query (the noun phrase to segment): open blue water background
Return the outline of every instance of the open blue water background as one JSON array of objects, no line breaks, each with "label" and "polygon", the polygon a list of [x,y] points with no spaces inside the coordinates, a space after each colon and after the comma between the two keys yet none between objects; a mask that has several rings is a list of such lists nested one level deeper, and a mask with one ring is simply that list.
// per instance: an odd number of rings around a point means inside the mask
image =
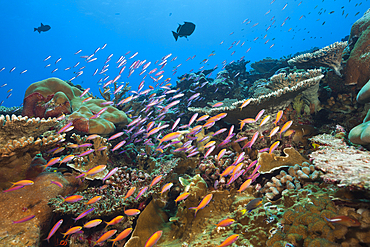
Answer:
[{"label": "open blue water background", "polygon": [[[99,0],[55,1],[51,0],[17,1],[0,1],[0,25],[1,29],[0,48],[0,69],[6,67],[0,74],[0,85],[8,84],[0,89],[0,99],[5,101],[2,105],[11,106],[22,104],[25,91],[31,83],[51,77],[58,77],[64,80],[71,79],[82,66],[86,66],[84,73],[73,82],[86,88],[90,87],[93,94],[99,96],[97,80],[108,75],[113,79],[119,72],[116,62],[120,56],[130,51],[126,58],[130,57],[135,52],[140,52],[136,57],[128,61],[127,66],[136,60],[146,60],[152,62],[147,71],[159,66],[153,64],[167,54],[172,53],[165,68],[164,78],[172,77],[172,85],[177,76],[187,73],[192,69],[197,72],[202,65],[206,69],[210,69],[217,65],[219,69],[213,73],[213,78],[221,68],[224,60],[228,62],[239,59],[243,56],[252,62],[268,57],[277,58],[315,47],[322,47],[340,40],[350,33],[351,26],[370,6],[370,1],[354,0],[275,0],[204,0],[200,1],[158,0],[115,1]],[[171,32],[176,30],[185,20],[197,24],[194,33],[187,39],[181,38],[176,42]],[[129,79],[127,68],[119,81],[129,82],[135,91],[142,80],[139,68]],[[109,54],[113,54],[108,71],[103,75],[92,76],[96,68],[101,69]],[[89,55],[107,43],[106,49],[96,52],[97,61],[89,63],[79,56]],[[39,27],[41,23],[51,26],[51,30],[42,33],[34,32],[33,28]],[[145,80],[145,88],[156,83],[148,76]],[[80,65],[73,69],[64,71],[68,67],[72,67],[79,61]],[[7,98],[9,89],[13,89],[11,97]],[[172,70],[179,65],[175,76]],[[205,59],[210,59],[206,64],[200,63]],[[56,65],[55,62],[59,57],[63,58]],[[47,61],[43,61],[49,54],[51,58]],[[169,61],[177,55],[176,61]],[[13,72],[9,72],[13,67],[17,67]],[[55,73],[51,73],[55,68],[59,68]],[[82,48],[78,55],[73,54]],[[208,57],[213,51],[215,56]],[[196,55],[194,59],[186,60]],[[50,63],[50,67],[44,68]]]}]

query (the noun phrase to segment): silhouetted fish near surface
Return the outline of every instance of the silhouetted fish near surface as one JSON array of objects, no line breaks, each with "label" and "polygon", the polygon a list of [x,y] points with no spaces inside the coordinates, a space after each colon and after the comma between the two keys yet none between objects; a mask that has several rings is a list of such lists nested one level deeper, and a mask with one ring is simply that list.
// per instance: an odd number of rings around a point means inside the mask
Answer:
[{"label": "silhouetted fish near surface", "polygon": [[44,32],[45,32],[51,29],[52,28],[48,25],[43,25],[41,22],[41,26],[37,28],[34,28],[34,31],[38,31],[39,33]]},{"label": "silhouetted fish near surface", "polygon": [[195,28],[195,24],[190,22],[184,22],[184,23],[182,26],[180,23],[178,29],[177,27],[177,32],[172,31],[174,37],[177,42],[178,37],[183,37],[187,38],[189,36],[194,32]]}]

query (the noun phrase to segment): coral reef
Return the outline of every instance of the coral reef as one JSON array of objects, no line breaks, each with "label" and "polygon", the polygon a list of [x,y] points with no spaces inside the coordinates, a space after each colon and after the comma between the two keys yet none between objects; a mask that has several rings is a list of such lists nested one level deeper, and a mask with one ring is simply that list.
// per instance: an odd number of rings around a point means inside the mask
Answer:
[{"label": "coral reef", "polygon": [[[65,134],[59,134],[52,132],[48,132],[49,129],[56,126],[58,121],[50,118],[46,120],[38,118],[31,118],[19,116],[0,115],[0,120],[0,171],[0,189],[10,185],[10,181],[12,182],[27,178],[26,175],[30,169],[35,170],[31,166],[31,162],[36,155],[42,151],[45,151],[51,148],[64,138]],[[39,173],[43,169],[39,169]]]},{"label": "coral reef", "polygon": [[79,97],[82,93],[78,88],[71,86],[67,83],[57,78],[51,78],[31,84],[26,91],[23,106],[22,116],[29,116],[44,117],[49,116],[56,117],[65,114],[71,114],[69,118],[71,119],[76,130],[85,133],[94,134],[110,134],[114,132],[116,127],[122,127],[129,123],[129,119],[125,113],[112,106],[106,106],[107,109],[98,118],[90,118],[105,107],[100,104],[106,101],[105,100],[97,99],[92,99],[86,102],[83,101],[88,97]]},{"label": "coral reef", "polygon": [[345,84],[350,85],[356,84],[361,88],[370,78],[370,73],[368,69],[368,65],[370,62],[370,26],[370,9],[365,12],[363,16],[353,24],[351,30],[350,37],[349,39],[353,42],[349,46],[353,48],[350,51],[350,55],[348,59],[346,64],[345,75]]},{"label": "coral reef", "polygon": [[328,66],[334,70],[337,75],[341,75],[340,71],[342,68],[341,64],[342,60],[342,55],[343,51],[348,44],[345,40],[344,42],[336,42],[317,51],[300,55],[288,60],[288,65],[306,68],[314,68],[321,65]]},{"label": "coral reef", "polygon": [[[90,141],[93,143],[86,142],[86,138],[80,136],[74,133],[70,136],[73,141],[80,146],[84,144],[88,143],[92,144],[91,147],[79,147],[73,150],[72,154],[76,156],[74,159],[74,163],[69,163],[66,165],[80,172],[85,172],[94,167],[100,165],[107,165],[109,159],[108,155],[111,145],[106,138],[99,136]],[[90,180],[99,179],[103,179],[107,175],[108,171],[106,168],[105,170],[94,175],[86,177],[86,179]],[[76,157],[80,154],[91,149],[95,151],[89,154],[80,157]],[[99,149],[104,149],[100,151]]]},{"label": "coral reef", "polygon": [[[52,217],[52,210],[48,205],[48,200],[53,197],[60,195],[64,196],[72,192],[78,184],[74,177],[68,175],[64,176],[57,173],[46,173],[39,176],[34,180],[34,184],[15,191],[0,194],[0,212],[2,212],[2,219],[0,222],[0,246],[39,246],[43,239],[41,238],[43,234],[42,231],[48,231]],[[20,224],[12,224],[12,222],[23,218],[30,215],[35,215],[35,218]],[[56,181],[63,184],[63,188],[62,188],[50,182],[52,181]]]},{"label": "coral reef", "polygon": [[368,239],[362,239],[361,231],[357,231],[353,224],[345,225],[346,222],[339,224],[329,222],[324,218],[332,218],[343,215],[360,221],[361,225],[366,224],[367,219],[368,210],[362,211],[363,217],[352,208],[341,207],[338,209],[335,204],[331,201],[330,196],[334,195],[335,188],[320,188],[314,185],[308,185],[300,190],[288,190],[283,196],[281,202],[282,206],[286,209],[283,214],[280,222],[281,228],[275,230],[266,243],[267,246],[360,246],[359,243],[368,243]]}]

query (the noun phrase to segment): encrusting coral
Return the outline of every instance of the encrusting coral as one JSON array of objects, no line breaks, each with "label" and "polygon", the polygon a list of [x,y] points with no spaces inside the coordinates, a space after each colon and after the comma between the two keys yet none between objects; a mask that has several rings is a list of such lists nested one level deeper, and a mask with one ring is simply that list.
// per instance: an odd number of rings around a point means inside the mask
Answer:
[{"label": "encrusting coral", "polygon": [[341,63],[342,61],[342,55],[343,51],[348,44],[345,40],[344,42],[336,42],[317,51],[311,53],[307,53],[300,55],[288,60],[288,64],[292,66],[300,66],[311,67],[316,67],[321,65],[325,65],[330,67],[334,70],[337,75],[341,76],[340,70],[342,69]]},{"label": "encrusting coral", "polygon": [[321,176],[325,182],[331,183],[335,183],[340,187],[347,187],[362,190],[370,190],[370,163],[369,165],[370,158],[370,154],[367,152],[346,144],[343,138],[327,134],[322,134],[311,138],[310,140],[319,145],[320,145],[319,150],[313,152],[308,156],[314,161],[312,161],[316,168],[324,172],[325,173]]},{"label": "encrusting coral", "polygon": [[[23,105],[24,105],[22,116],[53,117],[57,117],[63,114],[70,114],[69,119],[73,121],[73,125],[75,130],[85,133],[94,134],[110,134],[114,132],[116,127],[122,127],[129,123],[129,119],[125,113],[112,106],[103,106],[102,103],[107,101],[100,99],[94,99],[86,100],[87,96],[79,97],[83,94],[78,88],[71,86],[67,83],[57,78],[51,78],[31,84],[26,91]],[[90,118],[104,108],[108,108],[96,118]]]},{"label": "encrusting coral", "polygon": [[259,191],[262,193],[270,200],[275,200],[281,197],[287,190],[292,189],[298,190],[302,188],[306,182],[317,181],[320,177],[320,172],[316,170],[314,166],[309,164],[308,162],[303,162],[301,166],[297,164],[288,168],[288,173],[283,170],[276,176],[271,178],[271,182],[267,182],[263,188]]}]

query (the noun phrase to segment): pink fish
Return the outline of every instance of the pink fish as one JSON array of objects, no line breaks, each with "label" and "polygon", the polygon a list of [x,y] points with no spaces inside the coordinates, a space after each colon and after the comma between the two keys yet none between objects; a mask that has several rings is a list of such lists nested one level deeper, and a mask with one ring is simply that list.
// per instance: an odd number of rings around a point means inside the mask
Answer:
[{"label": "pink fish", "polygon": [[144,247],[150,247],[155,246],[158,241],[161,237],[162,235],[162,231],[158,231],[154,233],[147,241]]},{"label": "pink fish", "polygon": [[128,59],[131,59],[135,57],[137,54],[138,56],[138,52],[136,52]]},{"label": "pink fish", "polygon": [[119,132],[115,134],[108,138],[108,141],[115,139],[123,135],[125,133],[123,132]]},{"label": "pink fish", "polygon": [[81,157],[92,153],[96,150],[93,149],[89,149],[91,150],[88,150],[78,155],[78,157]]},{"label": "pink fish", "polygon": [[94,144],[89,143],[85,143],[77,146],[80,148],[83,147],[90,147]]},{"label": "pink fish", "polygon": [[177,126],[181,119],[182,118],[178,118],[173,125],[171,129],[173,131]]},{"label": "pink fish", "polygon": [[84,217],[95,209],[96,208],[91,208],[87,210],[80,214],[77,218],[73,218],[75,222],[79,220],[80,219],[84,218]]},{"label": "pink fish", "polygon": [[286,122],[281,129],[279,133],[280,133],[280,135],[284,132],[289,129],[293,122],[291,119],[290,121]]},{"label": "pink fish", "polygon": [[50,239],[60,227],[62,225],[63,221],[63,219],[62,219],[58,221],[53,227],[50,231],[47,238],[44,240],[47,240],[49,242]]},{"label": "pink fish", "polygon": [[215,136],[224,132],[228,129],[227,128],[223,128],[215,132],[212,136]]},{"label": "pink fish", "polygon": [[57,133],[59,134],[63,132],[65,132],[65,130],[69,128],[71,126],[72,126],[73,123],[71,122],[67,124],[60,129]]},{"label": "pink fish", "polygon": [[118,167],[116,167],[110,171],[103,179],[102,182],[103,180],[103,184],[105,180],[109,178],[113,175],[118,171]]},{"label": "pink fish", "polygon": [[269,154],[270,154],[279,146],[280,142],[281,141],[276,141],[276,142],[272,144],[269,150]]},{"label": "pink fish", "polygon": [[13,224],[22,223],[30,220],[34,218],[35,216],[36,215],[32,215],[28,216],[16,221],[13,221]]},{"label": "pink fish", "polygon": [[51,181],[51,183],[52,183],[62,188],[63,188],[63,184],[57,181]]},{"label": "pink fish", "polygon": [[197,93],[193,95],[187,100],[190,101],[200,96],[200,93]]},{"label": "pink fish", "polygon": [[191,118],[189,121],[188,126],[190,126],[195,120],[198,116],[198,113],[195,113]]},{"label": "pink fish", "polygon": [[274,123],[276,126],[277,124],[282,117],[283,115],[283,111],[282,110],[278,112],[276,116],[276,121],[275,119]]},{"label": "pink fish", "polygon": [[245,152],[241,152],[243,153],[240,153],[238,157],[233,164],[234,165],[241,163],[244,159]]},{"label": "pink fish", "polygon": [[152,187],[156,184],[162,179],[162,175],[158,175],[160,176],[155,177],[152,182],[151,181],[150,187]]},{"label": "pink fish", "polygon": [[3,190],[3,193],[5,193],[17,190],[22,188],[26,186],[24,185],[18,185],[20,186],[15,186],[10,188],[6,190]]},{"label": "pink fish", "polygon": [[206,158],[212,153],[216,146],[211,146],[213,147],[210,147],[204,156],[204,158]]},{"label": "pink fish", "polygon": [[112,150],[112,152],[115,151],[124,145],[126,142],[125,140],[124,140],[120,142],[116,145],[115,146]]},{"label": "pink fish", "polygon": [[135,200],[139,200],[137,199],[141,196],[147,191],[148,187],[149,186],[146,186],[140,190],[136,198],[135,199]]},{"label": "pink fish", "polygon": [[221,102],[219,102],[213,105],[212,106],[213,108],[222,106],[224,104]]},{"label": "pink fish", "polygon": [[168,183],[162,187],[161,194],[162,194],[170,189],[173,185],[173,183]]},{"label": "pink fish", "polygon": [[250,149],[251,147],[255,142],[257,139],[259,135],[259,132],[258,131],[256,132],[255,133],[252,137],[249,147]]},{"label": "pink fish", "polygon": [[255,118],[255,122],[257,122],[263,114],[265,111],[263,108],[256,116]]}]

